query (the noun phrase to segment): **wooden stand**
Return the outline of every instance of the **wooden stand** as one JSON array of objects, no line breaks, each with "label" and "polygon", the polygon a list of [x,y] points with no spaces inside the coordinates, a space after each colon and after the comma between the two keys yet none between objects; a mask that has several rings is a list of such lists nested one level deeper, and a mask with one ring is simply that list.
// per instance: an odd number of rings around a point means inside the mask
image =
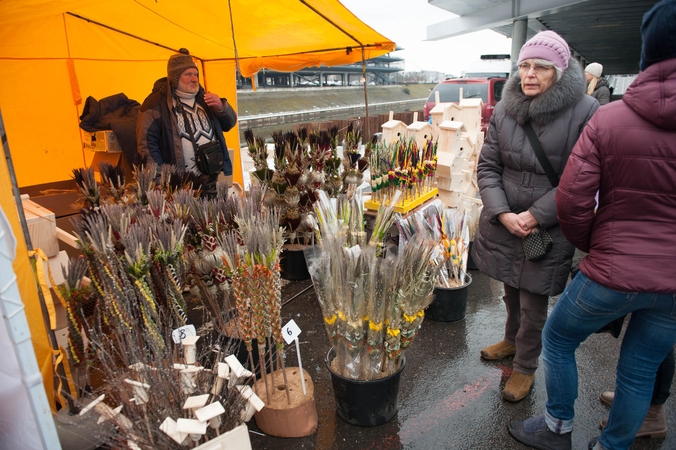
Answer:
[{"label": "wooden stand", "polygon": [[312,435],[317,431],[318,419],[314,397],[314,385],[308,372],[303,369],[304,380],[307,394],[304,396],[300,376],[300,369],[296,367],[287,367],[286,370],[291,400],[290,404],[287,398],[282,369],[267,375],[268,382],[274,380],[269,404],[266,400],[265,383],[262,378],[255,382],[254,390],[265,403],[265,407],[254,415],[258,427],[266,434],[279,437],[300,437]]}]

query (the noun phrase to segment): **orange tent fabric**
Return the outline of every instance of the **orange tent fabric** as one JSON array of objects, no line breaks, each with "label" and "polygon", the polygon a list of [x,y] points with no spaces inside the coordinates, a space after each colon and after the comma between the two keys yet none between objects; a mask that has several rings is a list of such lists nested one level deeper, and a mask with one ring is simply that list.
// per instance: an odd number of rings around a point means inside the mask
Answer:
[{"label": "orange tent fabric", "polygon": [[[282,71],[292,71],[311,66],[329,66],[362,61],[362,47],[366,59],[394,50],[395,44],[365,25],[337,0],[278,0],[274,2],[243,0],[216,1],[140,0],[3,0],[0,4],[0,75],[4,81],[0,86],[0,100],[19,185],[26,186],[70,179],[72,169],[91,164],[92,152],[84,151],[78,125],[84,98],[91,96],[98,99],[121,92],[140,102],[149,94],[155,80],[165,75],[167,58],[181,47],[188,48],[201,65],[203,83],[207,89],[227,98],[236,106],[235,68],[237,55],[242,76],[249,76],[264,68]],[[239,134],[236,128],[225,135],[230,147],[239,149]],[[239,168],[239,156],[237,151],[235,166]],[[241,181],[241,170],[234,178]]]},{"label": "orange tent fabric", "polygon": [[[19,188],[70,179],[73,169],[91,165],[94,154],[83,149],[79,120],[85,99],[89,96],[99,99],[122,92],[140,102],[149,94],[155,80],[166,75],[167,58],[184,46],[197,59],[205,88],[229,99],[236,109],[236,68],[246,77],[264,68],[280,71],[294,71],[304,67],[337,65],[356,62],[375,57],[394,50],[396,45],[360,21],[337,0],[278,0],[274,1],[232,0],[1,0],[0,6],[0,105]],[[47,385],[51,386],[50,370],[52,357],[41,318],[35,315],[31,327],[36,355]],[[15,263],[23,300],[39,312],[34,280],[24,257]],[[225,134],[229,146],[235,149],[235,181],[242,181],[238,127]],[[0,194],[5,211],[13,202],[8,176],[0,176]],[[21,229],[13,219],[14,235],[22,236]]]}]

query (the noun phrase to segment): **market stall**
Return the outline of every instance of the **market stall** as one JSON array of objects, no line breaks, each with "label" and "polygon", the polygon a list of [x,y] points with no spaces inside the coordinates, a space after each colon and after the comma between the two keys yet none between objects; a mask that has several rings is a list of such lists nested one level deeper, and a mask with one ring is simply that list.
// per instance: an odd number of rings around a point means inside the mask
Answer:
[{"label": "market stall", "polygon": [[[124,91],[129,98],[142,100],[150,91],[154,81],[165,74],[167,57],[186,46],[199,62],[204,87],[236,102],[235,72],[238,65],[241,75],[250,76],[262,68],[291,71],[310,66],[347,64],[391,52],[395,45],[360,21],[337,1],[285,0],[273,4],[247,1],[211,2],[204,0],[187,3],[175,1],[28,1],[8,0],[0,5],[0,72],[8,82],[0,86],[0,106],[4,123],[3,130],[4,160],[8,160],[10,148],[15,173],[11,177],[7,164],[0,169],[1,203],[16,236],[23,236],[11,188],[43,184],[69,179],[73,169],[90,165],[94,155],[85,151],[78,123],[84,98],[101,98]],[[23,239],[18,239],[17,256],[13,265],[30,322],[33,343],[48,393],[52,391],[52,350],[45,337],[46,333],[32,272]],[[239,149],[236,127],[226,135],[230,146]],[[235,151],[234,166],[240,168],[239,155]]]}]

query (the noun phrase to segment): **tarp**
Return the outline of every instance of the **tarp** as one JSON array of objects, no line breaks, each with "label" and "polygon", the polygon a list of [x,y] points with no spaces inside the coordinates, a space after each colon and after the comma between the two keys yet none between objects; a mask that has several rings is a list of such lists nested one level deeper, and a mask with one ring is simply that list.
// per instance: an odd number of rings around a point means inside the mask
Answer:
[{"label": "tarp", "polygon": [[[291,72],[304,67],[337,65],[362,61],[378,56],[394,50],[395,44],[360,21],[337,0],[188,0],[0,0],[0,106],[18,184],[23,187],[71,179],[73,169],[90,166],[94,156],[92,152],[84,150],[79,122],[84,100],[89,96],[99,99],[121,92],[141,103],[150,92],[155,81],[166,75],[167,59],[182,47],[188,48],[199,64],[202,83],[206,89],[228,99],[236,109],[236,58],[243,76],[250,76],[263,68]],[[49,390],[52,353],[47,341],[28,259],[22,254],[15,263],[21,294],[32,319],[31,328],[37,358]],[[15,236],[23,236],[15,215],[8,211],[13,202],[4,153],[0,165],[0,194],[3,208],[10,218]],[[225,134],[229,147],[235,149],[235,181],[242,181],[238,127]]]},{"label": "tarp", "polygon": [[[294,71],[304,67],[337,65],[361,61],[362,45],[366,60],[394,50],[395,44],[367,26],[336,0],[277,0],[273,1],[231,0],[98,0],[1,0],[0,6],[0,102],[20,187],[70,179],[73,169],[90,164],[94,154],[83,150],[79,121],[84,99],[90,96],[98,99],[122,92],[140,103],[151,91],[154,81],[166,74],[166,63],[169,56],[185,46],[198,61],[205,88],[226,98],[236,107],[235,56],[239,58],[241,74],[248,77],[263,68],[281,71]],[[237,150],[234,164],[239,170],[234,179],[241,181],[238,128],[225,134],[229,147]]]}]

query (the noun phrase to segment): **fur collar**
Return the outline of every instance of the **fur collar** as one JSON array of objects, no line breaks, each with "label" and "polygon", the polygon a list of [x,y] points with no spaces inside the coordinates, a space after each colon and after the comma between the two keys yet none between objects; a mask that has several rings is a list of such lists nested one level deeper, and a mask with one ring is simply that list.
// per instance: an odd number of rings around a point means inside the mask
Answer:
[{"label": "fur collar", "polygon": [[568,68],[564,71],[562,78],[540,95],[533,97],[526,96],[521,90],[520,79],[518,72],[511,76],[505,85],[501,100],[508,115],[514,117],[518,123],[522,125],[528,120],[544,126],[554,121],[559,115],[579,102],[585,93],[586,89],[586,82],[583,70],[577,60],[570,58]]}]

